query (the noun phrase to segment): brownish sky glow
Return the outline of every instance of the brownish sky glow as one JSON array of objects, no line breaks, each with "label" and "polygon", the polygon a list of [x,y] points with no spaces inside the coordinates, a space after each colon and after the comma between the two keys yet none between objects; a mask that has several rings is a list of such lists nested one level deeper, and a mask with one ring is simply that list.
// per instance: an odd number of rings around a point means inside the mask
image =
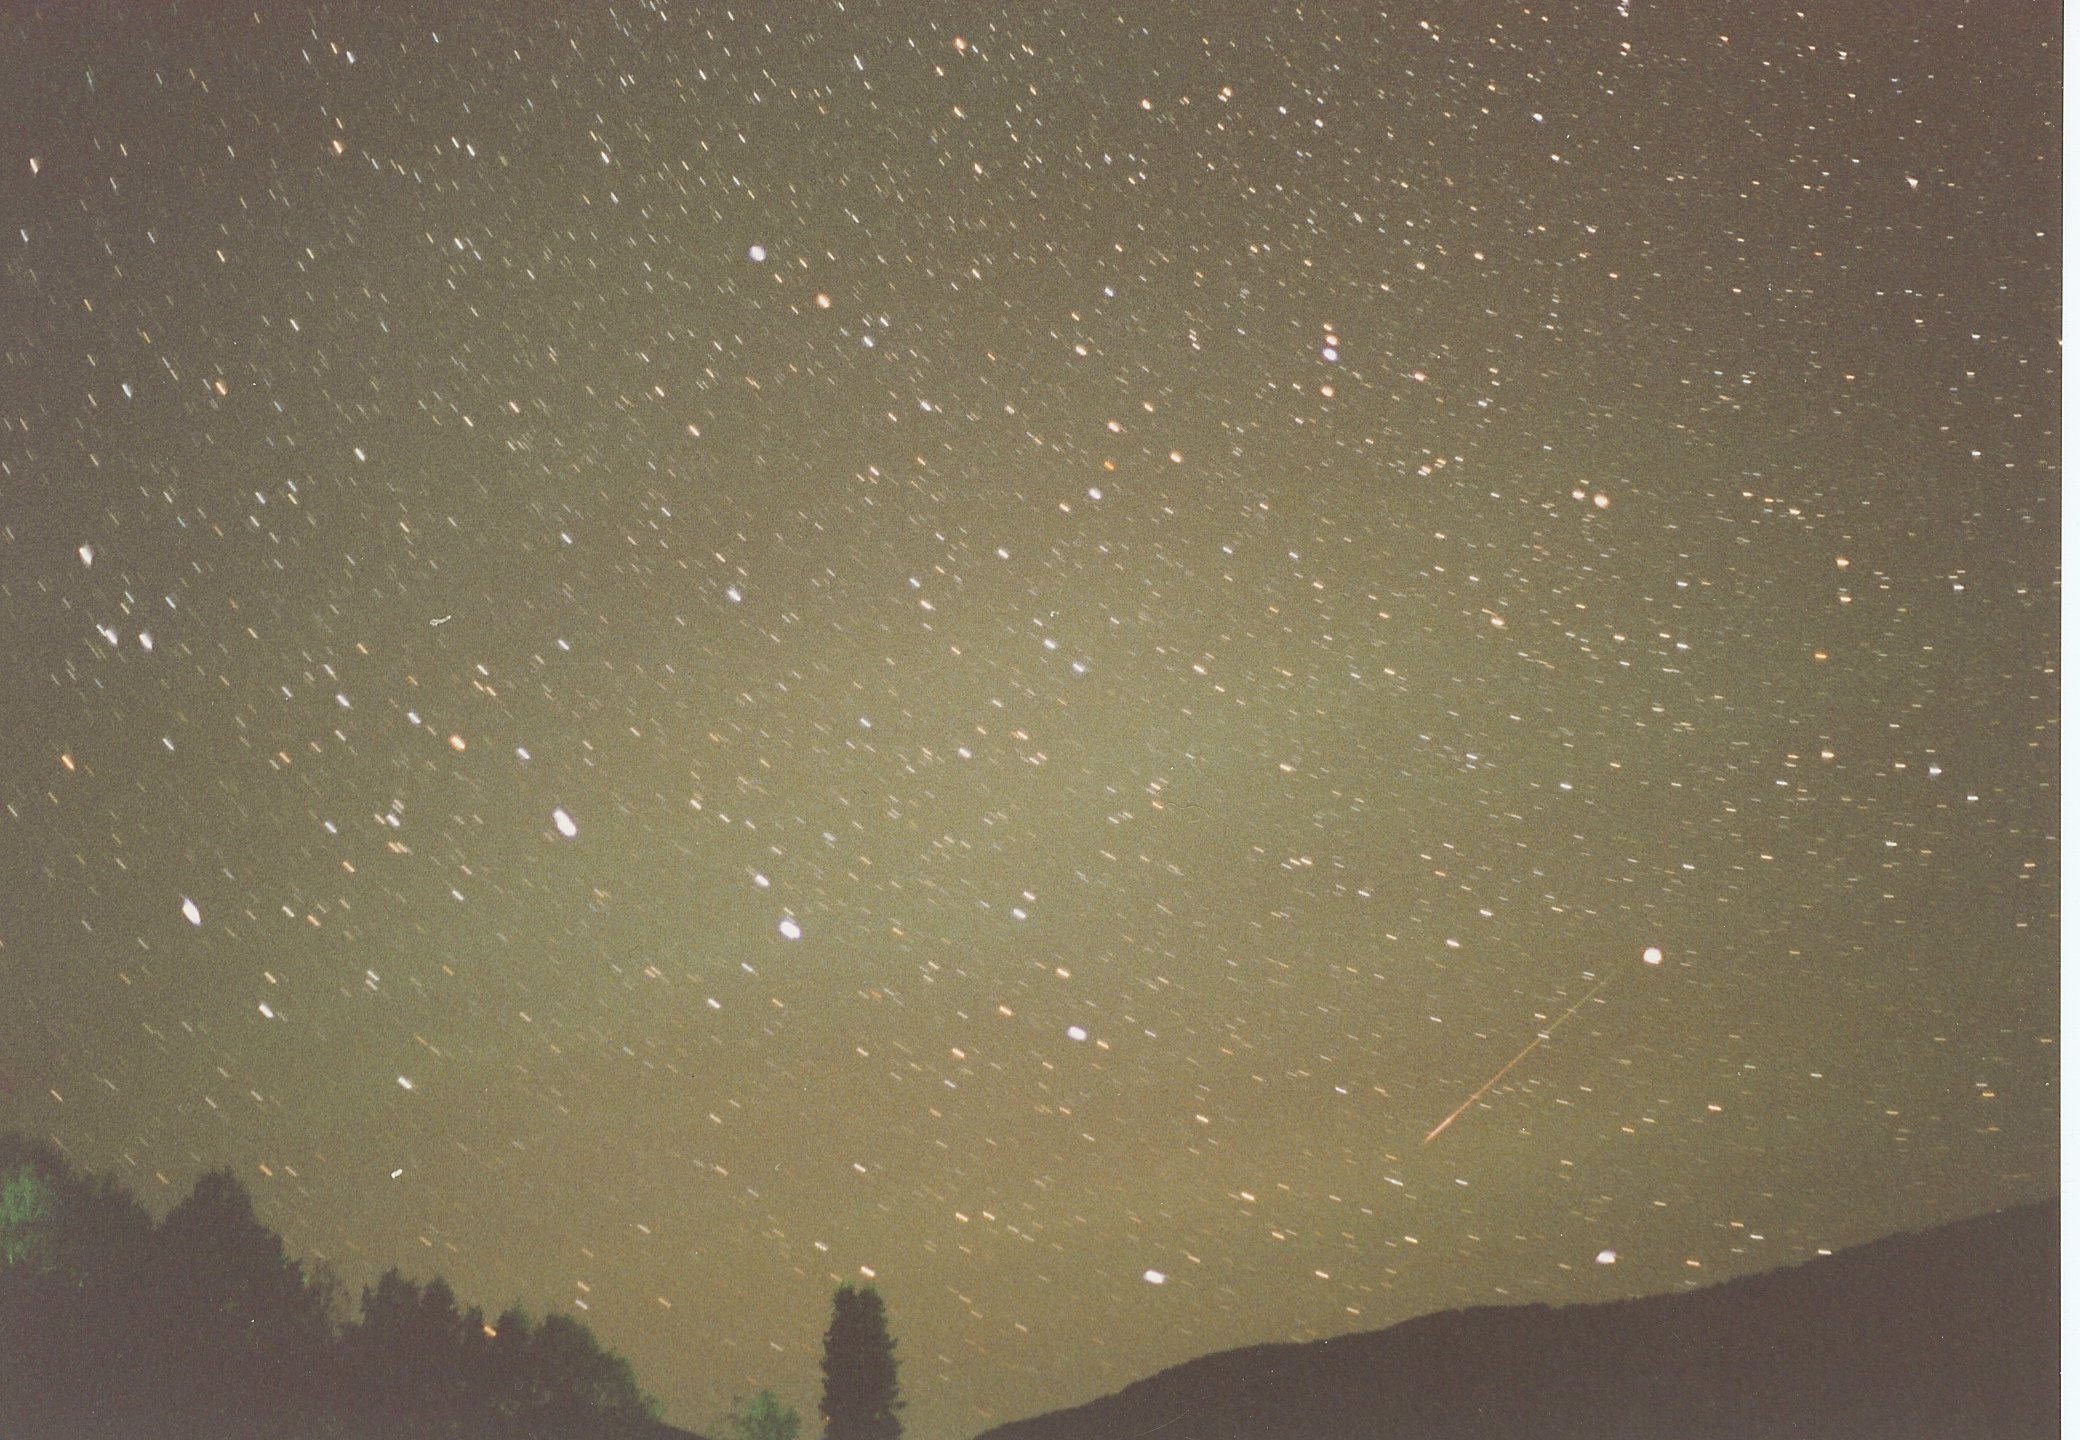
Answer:
[{"label": "brownish sky glow", "polygon": [[[886,1298],[917,1440],[951,1440],[1223,1346],[1374,1328],[1445,1305],[1673,1290],[2056,1190],[2058,10],[2053,6],[1381,5],[845,5],[508,5],[451,26],[415,7],[15,6],[1,25],[0,619],[7,743],[0,765],[0,1124],[49,1137],[164,1208],[205,1167],[230,1164],[292,1246],[358,1286],[394,1263],[482,1303],[574,1307],[691,1426],[765,1385],[808,1413],[832,1286],[870,1275]],[[1431,1144],[1422,1137],[1528,1046]]]}]

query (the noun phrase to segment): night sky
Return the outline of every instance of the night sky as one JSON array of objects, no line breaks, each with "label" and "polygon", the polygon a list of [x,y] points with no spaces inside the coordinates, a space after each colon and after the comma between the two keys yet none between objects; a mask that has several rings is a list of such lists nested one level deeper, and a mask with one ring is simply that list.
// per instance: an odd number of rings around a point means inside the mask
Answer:
[{"label": "night sky", "polygon": [[437,7],[17,6],[1,25],[0,702],[0,1126],[48,1138],[164,1211],[204,1169],[229,1165],[294,1251],[357,1289],[393,1264],[485,1305],[575,1309],[687,1426],[766,1385],[812,1418],[832,1287],[870,1277],[888,1302],[913,1437],[951,1440],[1225,1346],[1359,1331],[1468,1302],[1586,1300],[1694,1286],[2057,1191],[2059,8],[2055,5],[1336,5],[540,4],[450,22]]}]

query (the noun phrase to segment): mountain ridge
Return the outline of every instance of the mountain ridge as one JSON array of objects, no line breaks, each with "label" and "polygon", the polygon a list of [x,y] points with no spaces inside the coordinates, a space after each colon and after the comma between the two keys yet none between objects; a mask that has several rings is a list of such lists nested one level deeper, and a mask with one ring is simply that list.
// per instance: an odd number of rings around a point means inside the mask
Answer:
[{"label": "mountain ridge", "polygon": [[2059,1203],[2053,1199],[1886,1239],[1689,1292],[1581,1304],[1488,1306],[1435,1312],[1380,1330],[1318,1341],[1259,1345],[1198,1357],[1086,1404],[995,1427],[975,1440],[1484,1440],[1580,1437],[1584,1440],[1834,1440],[2049,1436],[2059,1433]]}]

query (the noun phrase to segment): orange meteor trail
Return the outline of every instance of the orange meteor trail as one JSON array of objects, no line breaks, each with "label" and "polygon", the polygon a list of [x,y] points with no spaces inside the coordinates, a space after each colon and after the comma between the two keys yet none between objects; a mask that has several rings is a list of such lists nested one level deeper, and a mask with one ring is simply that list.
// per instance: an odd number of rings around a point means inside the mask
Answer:
[{"label": "orange meteor trail", "polygon": [[1423,1137],[1422,1144],[1427,1145],[1504,1078],[1508,1073],[1537,1047],[1547,1041],[1554,1032],[1609,983],[1616,971],[1599,982],[1546,1029],[1540,1032],[1506,1064]]}]

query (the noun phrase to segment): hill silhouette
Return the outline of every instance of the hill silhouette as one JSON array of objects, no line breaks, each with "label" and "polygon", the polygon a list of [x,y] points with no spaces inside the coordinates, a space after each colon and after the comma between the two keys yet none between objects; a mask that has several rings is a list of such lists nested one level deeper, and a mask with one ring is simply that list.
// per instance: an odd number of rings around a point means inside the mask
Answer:
[{"label": "hill silhouette", "polygon": [[1683,1294],[1570,1306],[1498,1306],[1435,1313],[1380,1331],[1315,1342],[1258,1346],[1201,1357],[1087,1404],[994,1428],[977,1440],[1587,1440],[2004,1440],[2054,1436],[2059,1426],[2059,1227],[2056,1201],[1988,1215]]}]

